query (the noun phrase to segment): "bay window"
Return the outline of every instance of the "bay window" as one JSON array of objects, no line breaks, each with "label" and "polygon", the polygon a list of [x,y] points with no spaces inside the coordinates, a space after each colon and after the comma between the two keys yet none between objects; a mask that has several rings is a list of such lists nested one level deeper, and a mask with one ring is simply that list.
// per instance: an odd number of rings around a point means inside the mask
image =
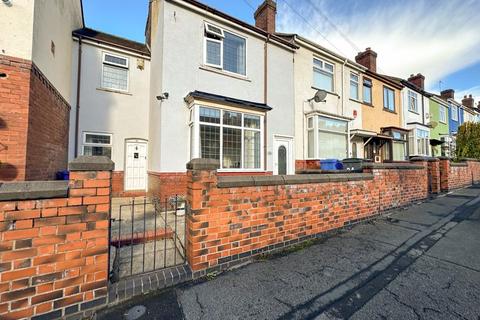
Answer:
[{"label": "bay window", "polygon": [[313,86],[317,89],[322,89],[330,92],[334,92],[334,65],[316,58],[313,58]]},{"label": "bay window", "polygon": [[192,159],[196,157],[219,160],[221,169],[236,170],[248,169],[257,170],[262,169],[263,119],[263,115],[245,113],[238,111],[234,111],[196,105],[193,107],[191,126],[191,141]]},{"label": "bay window", "polygon": [[409,138],[409,150],[410,156],[414,155],[427,156],[429,155],[430,144],[429,137],[429,131],[417,128],[410,131]]},{"label": "bay window", "polygon": [[340,119],[333,118],[317,115],[307,118],[307,134],[308,152],[307,154],[308,158],[329,159],[327,158],[339,159],[343,159],[347,157],[348,145],[348,122]]},{"label": "bay window", "polygon": [[205,22],[205,52],[204,63],[209,66],[245,76],[246,74],[246,39],[233,33],[211,24]]}]

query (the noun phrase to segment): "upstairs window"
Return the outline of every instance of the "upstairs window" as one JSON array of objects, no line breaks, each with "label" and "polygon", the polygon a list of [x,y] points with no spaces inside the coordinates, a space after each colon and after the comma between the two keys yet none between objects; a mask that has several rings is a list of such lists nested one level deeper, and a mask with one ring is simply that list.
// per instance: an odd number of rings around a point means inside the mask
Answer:
[{"label": "upstairs window", "polygon": [[111,158],[112,148],[112,135],[103,133],[91,133],[85,132],[83,136],[83,140],[82,153],[83,155],[92,156],[106,156]]},{"label": "upstairs window", "polygon": [[372,81],[369,79],[363,79],[363,101],[368,104],[372,104]]},{"label": "upstairs window", "polygon": [[447,119],[447,108],[444,106],[440,105],[439,114],[439,121],[443,123],[446,123]]},{"label": "upstairs window", "polygon": [[394,112],[395,110],[394,94],[394,90],[391,89],[387,87],[384,87],[384,109]]},{"label": "upstairs window", "polygon": [[410,90],[408,92],[408,110],[412,112],[418,113],[418,94]]},{"label": "upstairs window", "polygon": [[454,105],[451,105],[451,116],[453,121],[458,121],[458,107]]},{"label": "upstairs window", "polygon": [[330,92],[334,92],[334,65],[316,58],[313,58],[313,86],[318,89],[322,89]]},{"label": "upstairs window", "polygon": [[350,73],[350,98],[356,100],[360,99],[359,98],[359,78],[358,74],[352,73]]},{"label": "upstairs window", "polygon": [[246,39],[234,34],[214,25],[205,22],[205,65],[211,66],[226,71],[246,76]]},{"label": "upstairs window", "polygon": [[128,91],[128,81],[129,61],[127,57],[125,57],[108,53],[103,53],[102,88],[123,91]]}]

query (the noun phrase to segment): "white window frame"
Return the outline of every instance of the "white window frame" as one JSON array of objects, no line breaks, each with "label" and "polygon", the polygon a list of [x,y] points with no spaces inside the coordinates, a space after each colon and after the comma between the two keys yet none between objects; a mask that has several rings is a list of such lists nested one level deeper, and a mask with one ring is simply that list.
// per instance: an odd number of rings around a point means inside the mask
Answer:
[{"label": "white window frame", "polygon": [[[354,72],[350,72],[350,85],[349,87],[351,90],[352,82],[355,83],[356,83],[356,87],[357,97],[355,98],[350,96],[351,99],[358,101],[360,100],[359,86],[360,80],[360,75]],[[357,80],[352,79],[352,75],[353,76],[357,77]]]},{"label": "white window frame", "polygon": [[[320,157],[319,152],[319,140],[318,136],[319,132],[330,132],[336,134],[341,134],[341,132],[322,129],[319,129],[318,122],[318,118],[322,117],[323,118],[327,118],[339,121],[345,122],[347,126],[347,130],[345,134],[346,138],[346,143],[345,158],[347,158],[350,151],[349,149],[350,141],[349,136],[350,138],[350,125],[349,121],[341,118],[334,117],[327,115],[319,113],[314,113],[305,117],[307,132],[305,156],[305,159],[310,160],[317,160],[328,159],[326,158]],[[314,135],[314,157],[309,157],[308,152],[308,131],[312,131],[313,129]],[[313,128],[308,126],[308,120],[313,118]]]},{"label": "white window frame", "polygon": [[[130,67],[129,58],[125,56],[104,51],[103,53],[102,51],[102,61],[101,82],[101,88],[114,91],[127,92],[129,91],[129,87]],[[108,65],[122,68],[127,70],[127,86],[126,90],[115,88],[111,88],[104,86],[104,65]],[[105,60],[105,55],[108,55],[126,60],[126,65],[123,65],[111,62]]]},{"label": "white window frame", "polygon": [[[410,112],[419,113],[418,108],[418,94],[415,92],[411,90],[408,90],[407,96],[408,96],[407,102],[408,100],[408,109]],[[413,104],[415,106],[412,106],[412,102]]]},{"label": "white window frame", "polygon": [[[86,146],[93,147],[110,147],[110,151],[112,159],[113,157],[113,134],[101,132],[84,131],[82,137],[82,155],[86,155],[84,151]],[[87,143],[86,140],[86,136],[88,135],[108,136],[110,140],[110,144],[96,143]]]},{"label": "white window frame", "polygon": [[440,105],[439,112],[439,121],[442,123],[446,124],[448,116],[447,117],[448,111],[446,106]]},{"label": "white window frame", "polygon": [[[219,155],[220,167],[219,172],[261,172],[265,171],[264,164],[264,113],[247,112],[234,108],[229,108],[226,106],[214,106],[203,104],[194,104],[191,108],[193,120],[189,121],[190,134],[191,152],[190,159],[199,158],[201,157],[200,139],[200,125],[205,125],[219,127],[220,129],[220,151]],[[241,168],[223,168],[223,128],[241,129]],[[244,157],[245,150],[244,149],[244,130],[260,132],[260,168],[245,168]],[[220,111],[220,123],[200,122],[200,108],[205,108],[214,109]],[[242,114],[242,119],[241,126],[223,125],[223,115],[225,111],[228,112],[234,112]],[[256,116],[260,118],[260,129],[250,128],[246,128],[244,122],[244,115]],[[192,132],[194,136],[191,136]]]},{"label": "white window frame", "polygon": [[459,121],[458,118],[458,106],[452,104],[451,106],[451,110],[452,120],[457,122]]},{"label": "white window frame", "polygon": [[[223,72],[240,77],[247,78],[248,72],[248,39],[244,36],[232,31],[211,23],[205,21],[204,23],[205,33],[209,34],[220,39],[211,38],[204,35],[204,47],[203,62],[205,66],[213,67],[214,68],[219,69]],[[233,72],[228,70],[225,70],[223,64],[224,48],[224,44],[225,32],[229,33],[245,40],[245,74]],[[221,52],[220,64],[218,65],[207,63],[207,40],[219,43],[221,48],[220,52]],[[221,34],[215,33],[208,29],[209,25],[210,26],[217,28],[221,30]]]},{"label": "white window frame", "polygon": [[[313,83],[312,87],[316,89],[326,90],[326,91],[334,93],[335,91],[335,64],[322,59],[318,57],[314,56],[312,62],[312,83]],[[323,72],[328,73],[332,75],[332,86],[331,91],[327,89],[316,86],[315,81],[315,71],[318,70],[319,72]],[[315,65],[315,60],[319,62],[321,62],[322,66],[321,68]],[[325,67],[326,64],[332,66],[332,71],[327,70]]]}]

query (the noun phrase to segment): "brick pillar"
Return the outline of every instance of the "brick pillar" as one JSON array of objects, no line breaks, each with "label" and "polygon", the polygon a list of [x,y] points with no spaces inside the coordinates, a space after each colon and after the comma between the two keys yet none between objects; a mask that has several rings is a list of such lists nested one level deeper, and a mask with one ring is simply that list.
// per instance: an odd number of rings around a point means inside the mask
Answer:
[{"label": "brick pillar", "polygon": [[193,159],[187,165],[187,192],[186,201],[187,205],[186,226],[186,250],[187,260],[193,271],[197,271],[208,268],[207,254],[209,249],[201,247],[200,242],[207,236],[204,231],[209,225],[209,220],[210,208],[204,204],[209,197],[208,192],[211,185],[216,185],[217,181],[217,174],[216,170],[220,167],[218,160],[204,159]]},{"label": "brick pillar", "polygon": [[437,194],[441,192],[440,175],[440,160],[436,158],[429,158],[428,161],[428,174],[429,188],[429,192],[433,194]]},{"label": "brick pillar", "polygon": [[32,320],[65,318],[72,315],[79,318],[92,316],[93,311],[106,303],[108,276],[108,263],[110,202],[112,161],[105,157],[79,157],[70,164],[70,181],[30,182],[16,182],[7,187],[3,184],[0,193],[3,199],[9,199],[0,202],[0,319],[10,319],[31,318]]},{"label": "brick pillar", "polygon": [[449,186],[450,165],[450,159],[446,157],[439,157],[440,163],[439,162],[440,176],[440,188],[443,193],[443,191],[447,191],[450,189]]},{"label": "brick pillar", "polygon": [[424,197],[428,197],[428,193],[430,192],[431,188],[431,177],[429,174],[429,168],[428,161],[431,159],[427,157],[414,157],[409,160],[417,165],[420,165],[424,167],[427,175],[426,187],[427,193]]}]

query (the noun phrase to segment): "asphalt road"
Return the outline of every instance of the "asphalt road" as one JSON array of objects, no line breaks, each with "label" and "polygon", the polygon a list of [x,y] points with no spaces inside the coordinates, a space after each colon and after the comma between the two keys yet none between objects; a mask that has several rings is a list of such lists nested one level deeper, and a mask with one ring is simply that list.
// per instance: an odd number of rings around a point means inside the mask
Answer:
[{"label": "asphalt road", "polygon": [[389,216],[364,225],[359,225],[348,231],[292,253],[267,258],[209,279],[144,297],[99,314],[98,319],[124,319],[130,308],[139,305],[146,306],[146,314],[138,319],[205,319],[209,320],[242,319],[416,319],[463,319],[480,320],[480,186],[465,189],[395,212]]}]

